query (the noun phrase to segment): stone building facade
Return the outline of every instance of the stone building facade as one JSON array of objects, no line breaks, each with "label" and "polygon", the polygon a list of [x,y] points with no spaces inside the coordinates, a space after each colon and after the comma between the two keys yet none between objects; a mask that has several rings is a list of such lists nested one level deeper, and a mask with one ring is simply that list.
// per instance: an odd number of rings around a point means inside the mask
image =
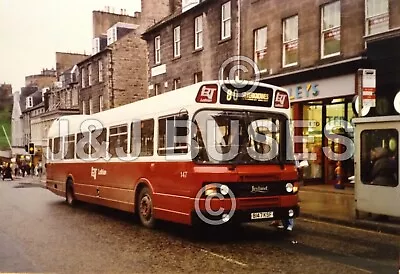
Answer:
[{"label": "stone building facade", "polygon": [[76,53],[58,52],[56,52],[56,69],[57,77],[58,77],[67,70],[74,66],[75,65],[79,62],[89,57],[89,55]]},{"label": "stone building facade", "polygon": [[145,98],[147,89],[147,73],[144,67],[146,67],[146,43],[133,31],[110,45],[105,49],[78,64],[80,75],[79,95],[80,97],[80,113],[85,114],[96,113],[105,110],[116,107]]},{"label": "stone building facade", "polygon": [[43,69],[41,73],[39,74],[26,76],[25,79],[25,86],[27,87],[32,86],[37,87],[40,89],[51,86],[57,79],[56,70],[52,69]]},{"label": "stone building facade", "polygon": [[[379,84],[385,79],[382,74],[382,68],[378,69],[374,59],[380,62],[375,50],[373,59],[369,48],[370,40],[384,40],[399,34],[400,5],[398,1],[388,0],[375,1],[371,0],[350,0],[260,1],[243,0],[241,10],[241,54],[253,60],[257,65],[261,81],[285,87],[291,93],[293,116],[294,120],[309,120],[308,125],[294,128],[295,135],[308,142],[294,144],[297,153],[315,153],[318,159],[309,159],[310,166],[305,172],[306,182],[337,184],[335,169],[339,162],[328,159],[323,152],[323,148],[329,148],[336,153],[341,153],[342,148],[330,134],[343,130],[352,138],[351,128],[342,121],[350,122],[356,115],[353,102],[358,90],[360,78],[359,71],[363,69],[377,69],[376,109],[389,113],[385,97],[393,96],[390,85]],[[343,179],[353,175],[354,162],[350,159],[341,164]],[[252,71],[248,74],[243,74],[245,78],[254,79],[256,74]],[[388,53],[389,47],[382,47],[381,53]],[[393,58],[396,51],[392,50]],[[391,59],[386,56],[385,60]]]},{"label": "stone building facade", "polygon": [[237,1],[217,0],[219,1],[205,1],[184,12],[180,9],[148,29],[143,36],[148,43],[149,61],[149,95],[152,96],[204,80],[220,79],[220,72],[223,72],[221,77],[226,77],[235,61],[231,61],[222,69],[224,62],[233,56],[238,55],[238,42],[239,36],[237,31],[238,17]]}]

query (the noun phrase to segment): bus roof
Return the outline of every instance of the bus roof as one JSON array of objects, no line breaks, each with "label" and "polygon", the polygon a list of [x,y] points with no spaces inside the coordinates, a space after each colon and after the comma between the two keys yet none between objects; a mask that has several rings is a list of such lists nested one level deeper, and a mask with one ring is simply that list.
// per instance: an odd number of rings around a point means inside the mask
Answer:
[{"label": "bus roof", "polygon": [[[228,80],[224,81],[217,81],[207,81],[201,82],[175,90],[118,107],[90,115],[74,115],[64,116],[57,119],[49,129],[48,136],[50,138],[56,137],[60,135],[59,124],[60,120],[68,121],[70,134],[80,132],[80,127],[83,122],[89,119],[97,120],[106,126],[125,122],[128,120],[132,121],[139,118],[146,119],[151,117],[155,117],[160,114],[172,111],[176,113],[180,111],[178,108],[189,111],[194,107],[199,108],[199,104],[195,100],[201,87],[205,85],[218,85],[219,90],[223,84],[237,84],[238,82]],[[287,90],[277,86],[262,83],[258,83],[249,81],[248,85],[253,85],[263,87],[267,87],[275,91],[279,90],[287,93]],[[216,105],[221,106],[219,103],[219,99],[217,99],[217,103],[202,104],[202,107],[216,107]],[[244,105],[236,106],[230,105],[225,107],[243,109]],[[280,109],[279,111],[284,112],[289,110]],[[218,98],[221,92],[218,92]],[[257,108],[257,106],[248,108]]]}]

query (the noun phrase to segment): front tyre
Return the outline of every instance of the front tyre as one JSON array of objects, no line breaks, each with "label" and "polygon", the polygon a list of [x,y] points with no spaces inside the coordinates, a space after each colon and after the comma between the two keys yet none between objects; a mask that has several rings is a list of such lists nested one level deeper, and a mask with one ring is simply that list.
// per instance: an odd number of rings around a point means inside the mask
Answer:
[{"label": "front tyre", "polygon": [[148,187],[144,187],[140,192],[138,199],[138,204],[137,209],[140,220],[143,225],[144,226],[148,228],[154,228],[155,224],[154,211],[152,195],[152,193]]}]

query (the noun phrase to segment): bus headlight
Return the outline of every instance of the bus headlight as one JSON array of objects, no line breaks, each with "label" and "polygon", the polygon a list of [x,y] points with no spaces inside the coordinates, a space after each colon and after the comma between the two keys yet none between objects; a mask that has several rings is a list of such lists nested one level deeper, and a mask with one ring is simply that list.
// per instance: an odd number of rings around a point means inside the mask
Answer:
[{"label": "bus headlight", "polygon": [[205,190],[204,192],[205,196],[212,196],[217,195],[218,191],[218,189],[216,185],[210,184],[205,186]]},{"label": "bus headlight", "polygon": [[220,193],[225,196],[226,195],[228,194],[230,190],[228,186],[226,185],[221,185],[220,188]]},{"label": "bus headlight", "polygon": [[294,189],[294,187],[292,183],[287,183],[286,186],[286,190],[288,193],[292,193]]}]

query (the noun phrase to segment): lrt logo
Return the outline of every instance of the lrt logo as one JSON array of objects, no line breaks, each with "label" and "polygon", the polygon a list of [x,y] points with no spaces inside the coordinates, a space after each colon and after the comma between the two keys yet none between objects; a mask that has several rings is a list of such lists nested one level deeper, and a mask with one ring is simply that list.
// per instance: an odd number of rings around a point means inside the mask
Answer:
[{"label": "lrt logo", "polygon": [[287,109],[289,108],[289,104],[288,95],[286,92],[278,91],[276,92],[275,103],[275,108],[283,108]]},{"label": "lrt logo", "polygon": [[200,88],[200,89],[196,99],[196,102],[201,103],[216,103],[217,99],[217,95],[218,87],[217,85],[205,85]]}]

